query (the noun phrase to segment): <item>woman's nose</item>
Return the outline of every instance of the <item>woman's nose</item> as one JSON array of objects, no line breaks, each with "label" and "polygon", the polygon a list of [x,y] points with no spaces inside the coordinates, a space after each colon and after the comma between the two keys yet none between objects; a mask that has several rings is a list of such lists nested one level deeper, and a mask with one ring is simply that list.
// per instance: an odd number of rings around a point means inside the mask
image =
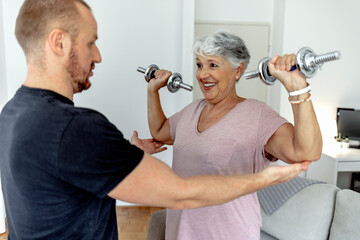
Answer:
[{"label": "woman's nose", "polygon": [[209,76],[209,72],[207,68],[203,68],[200,70],[198,70],[198,75],[200,79],[204,79],[208,77]]}]

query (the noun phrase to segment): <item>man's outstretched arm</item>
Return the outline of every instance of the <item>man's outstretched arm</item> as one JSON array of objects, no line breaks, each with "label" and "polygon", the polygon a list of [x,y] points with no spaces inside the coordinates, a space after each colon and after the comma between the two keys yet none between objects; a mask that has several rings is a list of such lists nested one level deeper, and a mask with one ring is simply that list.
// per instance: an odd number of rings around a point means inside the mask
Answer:
[{"label": "man's outstretched arm", "polygon": [[158,159],[146,153],[145,152],[143,159],[133,171],[108,194],[112,198],[128,202],[153,206],[159,206],[174,209],[187,209],[222,204],[248,194],[258,191],[271,185],[288,181],[303,171],[307,169],[309,162],[299,163],[286,166],[271,166],[256,174],[224,176],[197,176],[186,178],[182,178],[176,175],[169,166]]}]

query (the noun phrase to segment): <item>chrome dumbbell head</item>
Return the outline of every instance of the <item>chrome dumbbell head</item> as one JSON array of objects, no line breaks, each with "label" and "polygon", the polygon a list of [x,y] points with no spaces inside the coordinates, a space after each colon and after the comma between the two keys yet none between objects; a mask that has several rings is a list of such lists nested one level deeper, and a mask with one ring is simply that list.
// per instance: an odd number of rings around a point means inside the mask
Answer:
[{"label": "chrome dumbbell head", "polygon": [[303,75],[307,78],[311,78],[316,75],[316,74],[318,70],[318,66],[314,64],[314,60],[315,54],[313,50],[311,48],[307,47],[302,47],[298,52],[296,56],[296,65],[297,67]]},{"label": "chrome dumbbell head", "polygon": [[264,58],[260,61],[258,69],[259,71],[259,76],[262,81],[267,85],[273,85],[276,79],[276,78],[271,75],[268,68],[268,62],[272,59],[269,57],[265,58]]},{"label": "chrome dumbbell head", "polygon": [[319,68],[326,62],[335,60],[340,59],[341,55],[339,51],[336,51],[324,54],[318,55],[316,55],[312,49],[308,47],[302,47],[298,52],[296,58],[296,65],[297,67],[303,75],[307,78],[311,78],[315,76]]},{"label": "chrome dumbbell head", "polygon": [[145,80],[148,82],[153,78],[155,78],[155,71],[159,69],[158,65],[152,64],[146,69],[142,67],[138,67],[137,70],[139,72],[144,73]]},{"label": "chrome dumbbell head", "polygon": [[186,90],[191,91],[193,90],[193,87],[187,84],[183,83],[182,78],[182,76],[178,73],[173,73],[168,80],[167,85],[168,90],[173,93],[177,92],[180,89],[178,88],[182,88]]},{"label": "chrome dumbbell head", "polygon": [[268,57],[261,59],[258,65],[258,70],[253,71],[245,73],[244,75],[245,79],[249,79],[258,77],[267,85],[273,85],[276,79],[276,78],[271,75],[270,74],[268,68],[268,63],[271,58],[269,57]]}]

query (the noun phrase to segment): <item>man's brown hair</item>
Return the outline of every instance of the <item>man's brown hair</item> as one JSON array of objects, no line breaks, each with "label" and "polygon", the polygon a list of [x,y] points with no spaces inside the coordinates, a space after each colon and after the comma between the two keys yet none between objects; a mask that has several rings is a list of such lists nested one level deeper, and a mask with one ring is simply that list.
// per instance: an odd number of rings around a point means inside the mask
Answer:
[{"label": "man's brown hair", "polygon": [[80,21],[79,12],[74,2],[78,2],[85,6],[90,10],[91,10],[88,4],[82,0],[25,0],[19,12],[16,23],[15,35],[27,58],[31,55],[41,55],[43,47],[44,40],[53,29],[58,28],[70,34],[72,41],[76,38],[79,32],[79,23]]}]

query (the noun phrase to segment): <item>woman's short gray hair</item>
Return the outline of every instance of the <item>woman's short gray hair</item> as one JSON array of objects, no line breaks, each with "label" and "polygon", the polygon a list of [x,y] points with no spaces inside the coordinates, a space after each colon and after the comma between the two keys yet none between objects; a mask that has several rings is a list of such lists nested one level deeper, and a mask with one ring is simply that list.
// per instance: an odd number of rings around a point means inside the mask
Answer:
[{"label": "woman's short gray hair", "polygon": [[245,65],[244,71],[247,67],[250,59],[250,55],[246,46],[243,40],[239,37],[229,32],[223,30],[219,30],[212,34],[205,35],[194,43],[193,47],[193,51],[195,55],[202,55],[200,56],[208,55],[212,55],[221,56],[228,60],[234,68],[238,67],[243,61]]}]

